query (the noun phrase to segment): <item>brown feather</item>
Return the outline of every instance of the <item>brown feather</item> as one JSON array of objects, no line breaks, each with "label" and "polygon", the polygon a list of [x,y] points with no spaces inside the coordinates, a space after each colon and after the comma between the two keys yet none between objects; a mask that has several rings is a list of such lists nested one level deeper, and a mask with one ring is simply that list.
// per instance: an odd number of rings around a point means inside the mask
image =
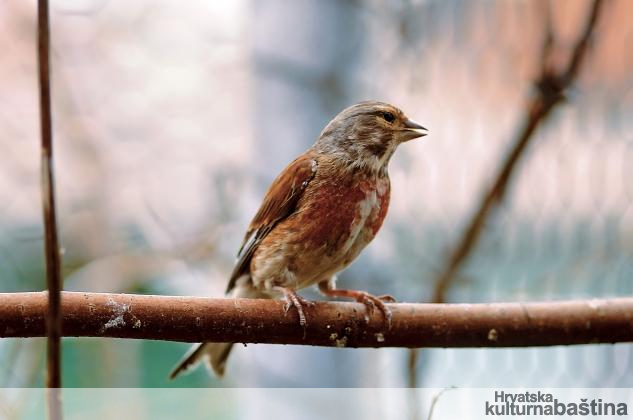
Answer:
[{"label": "brown feather", "polygon": [[291,215],[295,210],[298,202],[309,183],[315,176],[317,168],[315,153],[311,151],[302,155],[289,164],[273,182],[267,192],[259,210],[251,222],[245,236],[238,255],[238,260],[231,275],[226,291],[228,294],[233,288],[238,278],[249,271],[250,262],[253,254],[261,242],[277,223]]}]

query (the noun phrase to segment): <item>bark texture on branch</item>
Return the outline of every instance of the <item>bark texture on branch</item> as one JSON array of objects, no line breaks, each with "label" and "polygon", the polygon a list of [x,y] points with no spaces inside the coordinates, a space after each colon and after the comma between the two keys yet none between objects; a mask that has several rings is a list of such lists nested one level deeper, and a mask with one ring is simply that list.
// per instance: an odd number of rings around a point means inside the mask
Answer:
[{"label": "bark texture on branch", "polygon": [[[350,347],[514,347],[626,342],[633,341],[633,298],[598,299],[582,301],[559,301],[532,303],[454,304],[389,304],[393,312],[393,328],[386,331],[380,313],[375,313],[367,322],[364,306],[356,303],[318,302],[312,307],[305,308],[308,324],[305,330],[300,327],[296,311],[284,312],[282,301],[250,299],[230,299],[71,292],[62,292],[63,336],[107,337],[194,342],[209,341],[226,342],[292,344]],[[45,322],[47,303],[47,292],[0,294],[0,337],[37,337],[46,335]]]}]

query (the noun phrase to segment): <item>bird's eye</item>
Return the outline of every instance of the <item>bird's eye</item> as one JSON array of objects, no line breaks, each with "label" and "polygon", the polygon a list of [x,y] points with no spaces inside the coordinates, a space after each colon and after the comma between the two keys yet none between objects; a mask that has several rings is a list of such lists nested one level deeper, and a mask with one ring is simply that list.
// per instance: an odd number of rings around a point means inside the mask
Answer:
[{"label": "bird's eye", "polygon": [[392,123],[395,121],[395,117],[393,113],[389,112],[383,112],[382,115],[383,119],[388,122],[391,123]]}]

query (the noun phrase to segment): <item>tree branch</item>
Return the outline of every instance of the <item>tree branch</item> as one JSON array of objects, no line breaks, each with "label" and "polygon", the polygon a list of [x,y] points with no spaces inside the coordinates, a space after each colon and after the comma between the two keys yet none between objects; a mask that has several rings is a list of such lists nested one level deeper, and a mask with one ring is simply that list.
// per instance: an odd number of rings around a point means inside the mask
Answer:
[{"label": "tree branch", "polygon": [[[512,347],[627,342],[633,341],[633,298],[598,300],[531,303],[457,304],[389,304],[393,312],[393,328],[386,332],[380,313],[376,313],[366,322],[364,306],[356,303],[318,302],[312,307],[305,308],[308,324],[305,331],[299,325],[297,314],[293,309],[285,314],[282,301],[255,299],[227,299],[119,294],[62,292],[63,333],[67,336],[107,337],[194,342],[210,341],[223,342],[291,344],[351,347]],[[0,337],[31,337],[46,336],[45,317],[47,309],[47,292],[0,294]]]},{"label": "tree branch", "polygon": [[[484,192],[459,241],[450,254],[434,282],[434,288],[430,302],[441,303],[446,302],[446,294],[453,283],[461,267],[475,248],[486,224],[491,217],[495,208],[502,202],[516,168],[534,137],[533,135],[538,127],[564,99],[565,90],[574,82],[584,58],[603,4],[603,0],[594,0],[588,17],[566,67],[556,75],[550,64],[554,41],[551,24],[550,5],[545,2],[545,21],[543,44],[541,50],[541,74],[534,80],[535,94],[527,104],[521,125],[510,151],[503,161],[493,182]],[[418,382],[417,373],[418,353],[417,349],[411,349],[408,359],[408,386],[416,387]]]},{"label": "tree branch", "polygon": [[440,303],[444,302],[447,291],[461,266],[471,253],[478,241],[483,229],[496,206],[502,202],[517,165],[523,157],[528,146],[534,138],[533,134],[541,123],[548,117],[556,106],[564,100],[566,91],[576,78],[600,13],[603,0],[594,0],[589,15],[567,65],[560,72],[555,73],[547,63],[552,50],[552,36],[548,18],[546,22],[546,31],[542,51],[542,64],[541,73],[534,82],[535,94],[527,106],[523,121],[511,149],[501,166],[493,182],[482,197],[477,209],[468,223],[460,240],[450,255],[443,270],[435,281],[435,287],[431,302]]},{"label": "tree branch", "polygon": [[60,258],[57,231],[56,212],[54,186],[51,97],[50,82],[50,37],[48,0],[38,0],[38,19],[37,32],[38,46],[37,51],[39,75],[39,90],[41,141],[41,188],[45,237],[46,271],[46,281],[49,292],[46,321],[47,339],[47,367],[46,386],[52,390],[48,394],[48,413],[51,420],[61,419],[61,402],[58,390],[61,386],[61,329],[60,292],[62,287]]}]

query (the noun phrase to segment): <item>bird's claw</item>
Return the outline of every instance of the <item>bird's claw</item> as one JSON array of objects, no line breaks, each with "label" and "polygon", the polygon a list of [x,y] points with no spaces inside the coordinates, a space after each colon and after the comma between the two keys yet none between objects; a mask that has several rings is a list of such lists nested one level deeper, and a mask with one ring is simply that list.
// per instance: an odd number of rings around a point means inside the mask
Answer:
[{"label": "bird's claw", "polygon": [[332,288],[331,282],[321,282],[319,285],[319,289],[324,295],[334,297],[342,297],[351,298],[362,304],[366,307],[366,314],[365,319],[368,323],[376,308],[382,312],[384,320],[386,321],[388,329],[391,329],[392,323],[392,312],[385,304],[385,302],[390,303],[396,302],[392,296],[388,295],[375,296],[367,292],[362,291]]},{"label": "bird's claw", "polygon": [[284,312],[287,314],[291,307],[295,307],[298,313],[300,325],[305,328],[307,324],[307,319],[304,312],[303,307],[311,307],[315,305],[314,302],[309,301],[297,294],[294,290],[286,288],[278,288],[282,291],[286,303],[284,305]]},{"label": "bird's claw", "polygon": [[366,307],[367,311],[365,319],[369,322],[369,319],[373,314],[377,308],[383,315],[383,317],[387,324],[388,329],[391,329],[392,325],[392,313],[390,309],[385,305],[385,301],[391,303],[396,302],[394,298],[388,295],[376,296],[370,294],[366,292],[361,292],[356,299],[359,303],[361,303]]}]

